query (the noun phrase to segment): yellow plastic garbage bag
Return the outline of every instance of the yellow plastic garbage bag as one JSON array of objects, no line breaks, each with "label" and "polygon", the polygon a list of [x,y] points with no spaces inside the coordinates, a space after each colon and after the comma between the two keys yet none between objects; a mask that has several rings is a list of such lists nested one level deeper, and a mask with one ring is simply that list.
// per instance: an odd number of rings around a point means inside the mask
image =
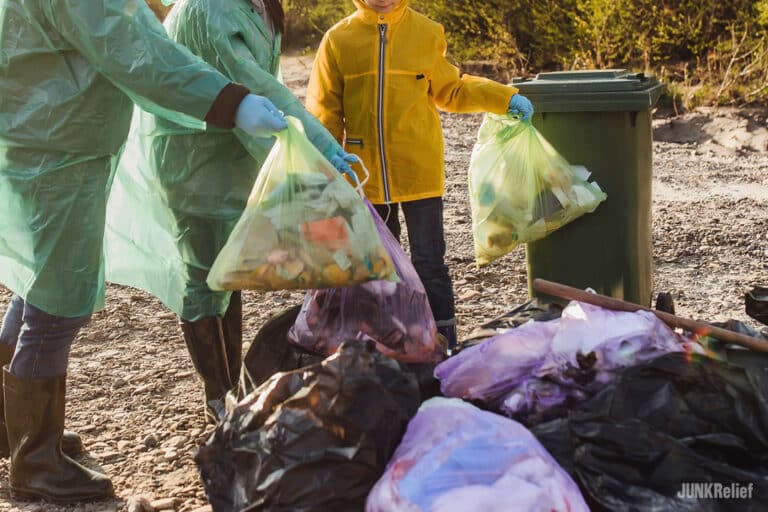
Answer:
[{"label": "yellow plastic garbage bag", "polygon": [[299,120],[288,115],[289,128],[276,134],[277,140],[258,176],[242,216],[213,264],[207,280],[209,287],[214,290],[258,289],[264,290],[331,288],[348,286],[378,279],[398,280],[389,256],[381,241],[371,215],[359,194],[309,141]]},{"label": "yellow plastic garbage bag", "polygon": [[505,255],[521,244],[538,240],[582,215],[592,211],[607,197],[597,183],[588,181],[590,173],[583,166],[571,166],[536,129],[529,121],[520,121],[509,115],[504,116],[488,113],[480,128],[477,141],[472,153],[469,172],[469,187],[476,261],[479,266],[487,264]]}]

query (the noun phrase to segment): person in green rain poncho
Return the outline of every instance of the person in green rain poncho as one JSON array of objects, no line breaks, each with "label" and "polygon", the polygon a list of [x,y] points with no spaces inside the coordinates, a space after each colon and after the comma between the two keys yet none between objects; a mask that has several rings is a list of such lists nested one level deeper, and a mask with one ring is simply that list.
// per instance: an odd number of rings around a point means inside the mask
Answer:
[{"label": "person in green rain poncho", "polygon": [[68,457],[83,450],[78,434],[64,431],[66,377],[70,347],[78,331],[104,302],[103,241],[108,188],[114,160],[127,136],[134,103],[190,130],[214,125],[227,133],[233,128],[261,138],[286,127],[285,119],[270,101],[231,80],[168,38],[161,24],[143,0],[0,0],[0,282],[14,292],[0,329],[0,365],[4,367],[0,407],[0,456],[10,456],[10,493],[17,498],[67,502],[112,497],[113,485],[105,474],[86,468]]},{"label": "person in green rain poncho", "polygon": [[[242,137],[242,133],[210,128],[206,131],[191,130],[154,114],[137,110],[110,196],[106,236],[108,281],[140,288],[156,296],[180,317],[180,327],[194,367],[203,381],[206,419],[214,424],[223,415],[225,394],[237,384],[242,367],[242,304],[240,292],[213,292],[206,283],[207,274],[243,211],[255,179],[275,139]],[[270,99],[284,114],[300,118],[310,141],[341,172],[351,172],[348,162],[357,158],[344,152],[332,135],[314,118],[280,80],[279,63],[284,14],[280,0],[179,0],[163,22],[170,37],[237,82]]]}]

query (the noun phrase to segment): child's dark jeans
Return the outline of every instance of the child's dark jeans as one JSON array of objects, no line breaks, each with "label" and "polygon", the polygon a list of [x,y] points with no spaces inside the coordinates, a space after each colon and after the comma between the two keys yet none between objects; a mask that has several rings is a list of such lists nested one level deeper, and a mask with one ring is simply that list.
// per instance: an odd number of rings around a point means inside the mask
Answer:
[{"label": "child's dark jeans", "polygon": [[399,218],[399,208],[402,207],[406,224],[412,262],[426,290],[428,298],[439,332],[447,338],[450,348],[454,348],[457,343],[454,298],[452,281],[445,260],[446,249],[443,222],[443,201],[441,197],[406,202],[378,205],[374,205],[378,213],[385,221],[388,227],[398,241],[400,240],[401,228]]}]

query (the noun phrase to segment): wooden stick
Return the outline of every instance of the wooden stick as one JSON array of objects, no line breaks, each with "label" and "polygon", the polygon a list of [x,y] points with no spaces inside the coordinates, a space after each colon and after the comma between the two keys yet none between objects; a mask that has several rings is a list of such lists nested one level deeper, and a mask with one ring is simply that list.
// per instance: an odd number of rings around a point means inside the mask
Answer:
[{"label": "wooden stick", "polygon": [[534,279],[533,288],[537,292],[569,300],[574,300],[613,310],[632,312],[641,310],[651,312],[672,328],[681,328],[699,335],[710,335],[722,341],[734,344],[757,351],[768,353],[768,342],[746,335],[707,324],[707,323],[679,317],[668,313],[648,308],[626,301],[588,292],[561,284],[541,279]]}]

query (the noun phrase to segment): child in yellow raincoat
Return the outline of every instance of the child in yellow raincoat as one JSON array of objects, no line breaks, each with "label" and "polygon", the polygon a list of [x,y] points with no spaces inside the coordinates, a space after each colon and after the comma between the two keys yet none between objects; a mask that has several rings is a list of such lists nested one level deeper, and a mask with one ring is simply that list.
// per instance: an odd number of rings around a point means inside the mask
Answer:
[{"label": "child in yellow raincoat", "polygon": [[489,112],[502,114],[512,110],[526,119],[534,112],[531,103],[514,88],[486,79],[461,73],[445,57],[447,48],[443,26],[408,7],[409,0],[353,0],[357,11],[328,30],[321,43],[313,67],[307,93],[307,107],[344,145],[345,150],[358,155],[367,166],[371,175],[364,189],[367,197],[386,221],[396,238],[400,236],[399,207],[403,210],[414,265],[426,289],[439,332],[446,337],[451,348],[456,345],[456,324],[452,284],[445,258],[445,240],[443,228],[444,145],[438,109],[456,113]]}]

